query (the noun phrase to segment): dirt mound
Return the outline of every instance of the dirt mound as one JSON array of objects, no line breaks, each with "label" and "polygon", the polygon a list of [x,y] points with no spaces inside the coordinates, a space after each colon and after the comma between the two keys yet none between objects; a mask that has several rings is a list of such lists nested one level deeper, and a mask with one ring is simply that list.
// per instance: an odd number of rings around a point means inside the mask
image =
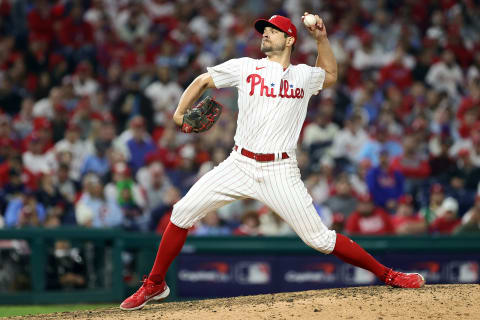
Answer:
[{"label": "dirt mound", "polygon": [[262,295],[195,301],[149,304],[142,311],[124,312],[118,309],[106,309],[93,311],[67,312],[29,317],[18,317],[14,319],[60,319],[64,320],[75,319],[103,320],[118,319],[137,319],[141,320],[168,319],[218,319],[222,320],[231,319],[349,319],[480,319],[480,285],[430,285],[420,289],[397,289],[385,287],[360,287]]}]

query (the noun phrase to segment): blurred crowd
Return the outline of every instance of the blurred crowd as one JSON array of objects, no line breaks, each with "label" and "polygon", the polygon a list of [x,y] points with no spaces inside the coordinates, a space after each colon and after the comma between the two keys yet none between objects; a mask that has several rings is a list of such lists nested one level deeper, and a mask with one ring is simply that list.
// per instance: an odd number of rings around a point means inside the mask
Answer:
[{"label": "blurred crowd", "polygon": [[[206,134],[182,134],[171,119],[183,90],[208,67],[242,55],[261,59],[260,37],[253,28],[254,19],[279,14],[291,17],[300,31],[293,57],[293,63],[315,64],[316,44],[301,25],[300,18],[304,11],[317,13],[324,19],[339,68],[338,84],[311,98],[306,121],[299,140],[297,157],[303,180],[323,221],[331,228],[354,235],[480,232],[480,0],[424,0],[322,0],[225,0],[143,0],[0,0],[0,228],[76,225],[92,228],[111,228],[162,233],[168,222],[173,206],[200,177],[222,161],[232,152],[237,106],[235,90],[214,90],[213,94],[226,106],[218,123]],[[274,212],[255,200],[241,200],[206,215],[190,232],[195,235],[286,235],[294,233]]]}]

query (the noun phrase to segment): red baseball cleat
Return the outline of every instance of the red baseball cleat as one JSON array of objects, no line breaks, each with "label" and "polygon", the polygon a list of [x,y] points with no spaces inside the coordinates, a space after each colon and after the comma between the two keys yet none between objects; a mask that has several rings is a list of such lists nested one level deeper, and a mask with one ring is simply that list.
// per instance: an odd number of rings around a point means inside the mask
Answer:
[{"label": "red baseball cleat", "polygon": [[123,301],[121,305],[120,304],[120,309],[130,311],[137,310],[142,308],[146,305],[148,301],[153,300],[159,301],[169,296],[170,290],[164,281],[161,282],[163,283],[157,284],[146,277],[144,277],[143,284],[135,293]]},{"label": "red baseball cleat", "polygon": [[419,288],[424,287],[425,281],[422,275],[418,273],[404,273],[396,271],[389,269],[386,275],[385,284],[393,287],[406,288]]}]

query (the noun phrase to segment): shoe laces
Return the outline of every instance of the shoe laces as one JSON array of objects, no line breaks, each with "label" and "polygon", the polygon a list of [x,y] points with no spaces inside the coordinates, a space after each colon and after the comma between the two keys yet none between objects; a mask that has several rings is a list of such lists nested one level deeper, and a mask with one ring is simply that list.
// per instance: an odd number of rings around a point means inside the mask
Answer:
[{"label": "shoe laces", "polygon": [[385,276],[385,281],[387,284],[391,284],[394,283],[395,280],[399,274],[399,273],[394,271],[393,269],[390,269],[386,271]]},{"label": "shoe laces", "polygon": [[143,290],[140,290],[147,285],[148,281],[148,277],[145,275],[144,275],[141,281],[139,281],[143,284],[142,285],[132,296],[133,297],[138,297],[142,292],[143,294]]}]

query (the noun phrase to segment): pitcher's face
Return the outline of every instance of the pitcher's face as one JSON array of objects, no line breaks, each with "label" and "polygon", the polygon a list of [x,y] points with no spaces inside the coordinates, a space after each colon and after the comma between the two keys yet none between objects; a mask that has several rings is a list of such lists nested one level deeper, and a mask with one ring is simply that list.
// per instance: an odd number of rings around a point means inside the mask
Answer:
[{"label": "pitcher's face", "polygon": [[276,29],[271,27],[265,27],[262,38],[261,46],[261,50],[263,53],[278,52],[282,52],[286,47],[286,41],[287,39],[282,31]]}]

